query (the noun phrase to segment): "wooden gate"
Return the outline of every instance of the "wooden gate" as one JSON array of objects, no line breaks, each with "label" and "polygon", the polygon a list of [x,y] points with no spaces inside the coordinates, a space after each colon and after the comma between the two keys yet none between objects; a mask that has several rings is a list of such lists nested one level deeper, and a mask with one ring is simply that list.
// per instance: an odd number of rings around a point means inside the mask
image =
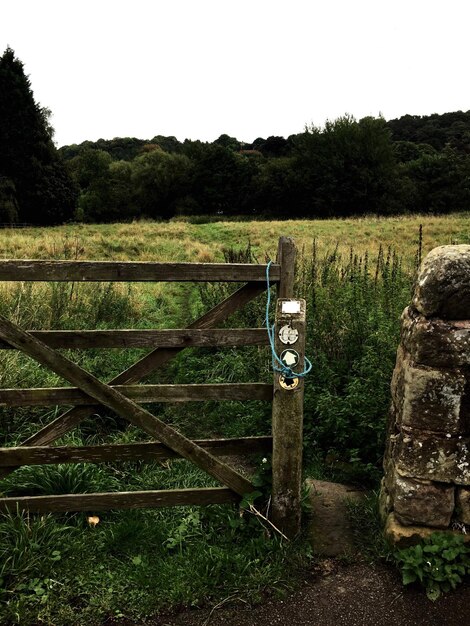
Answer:
[{"label": "wooden gate", "polygon": [[[71,383],[75,387],[34,389],[0,389],[0,406],[41,406],[74,405],[17,447],[0,448],[0,479],[22,465],[164,459],[179,457],[187,459],[219,481],[224,487],[209,488],[55,495],[0,498],[0,510],[26,509],[33,512],[82,511],[185,505],[199,505],[235,502],[256,490],[250,480],[218,458],[225,455],[273,452],[273,519],[290,537],[298,533],[300,521],[300,483],[303,382],[293,391],[281,389],[276,375],[273,385],[258,383],[155,385],[135,384],[146,376],[165,365],[185,347],[197,347],[268,345],[267,329],[219,329],[215,328],[266,289],[266,265],[250,264],[215,264],[17,260],[0,260],[0,281],[143,281],[246,282],[243,286],[183,330],[127,330],[27,331],[0,315],[0,348],[20,350]],[[139,405],[150,402],[201,401],[205,400],[264,400],[273,402],[273,437],[251,437],[192,441]],[[151,436],[155,441],[148,443],[119,444],[72,447],[50,445],[96,411],[96,405],[104,405]],[[148,354],[106,384],[70,360],[56,349],[117,348],[152,347]],[[295,248],[291,239],[280,238],[276,263],[270,265],[270,283],[277,285],[278,297],[291,299],[293,295]],[[300,340],[296,348],[303,358],[303,325],[299,319]],[[277,324],[285,322],[279,308]]]}]

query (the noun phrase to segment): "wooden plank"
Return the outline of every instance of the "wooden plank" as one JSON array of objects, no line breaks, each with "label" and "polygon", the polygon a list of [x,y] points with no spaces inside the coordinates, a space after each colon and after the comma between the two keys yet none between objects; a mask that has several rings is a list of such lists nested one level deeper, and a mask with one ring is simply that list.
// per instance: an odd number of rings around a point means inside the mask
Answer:
[{"label": "wooden plank", "polygon": [[[277,261],[281,268],[280,279],[278,286],[278,298],[293,298],[294,292],[296,249],[293,239],[286,237],[281,237],[278,244]],[[270,266],[270,282],[276,282],[275,280],[271,281],[271,271],[274,266]]]},{"label": "wooden plank", "polygon": [[116,412],[120,416],[126,419],[166,445],[179,454],[240,495],[251,493],[254,489],[253,485],[240,473],[185,437],[180,433],[157,418],[140,406],[77,365],[60,353],[52,349],[0,314],[0,337],[15,346],[23,352],[78,387],[92,398]]},{"label": "wooden plank", "polygon": [[[29,331],[32,335],[52,348],[79,349],[112,348],[171,348],[204,347],[262,346],[269,344],[266,328],[256,329],[182,329],[160,330],[148,329],[136,330],[132,329],[114,330],[53,330]],[[0,349],[14,349],[8,344],[0,340]]]},{"label": "wooden plank", "polygon": [[108,493],[68,494],[60,495],[0,498],[0,511],[11,511],[24,510],[41,513],[50,512],[85,511],[93,512],[102,510],[152,508],[174,506],[204,505],[234,503],[240,500],[239,496],[229,489],[225,488],[202,488],[198,489],[187,489],[148,491],[137,491]]},{"label": "wooden plank", "polygon": [[[112,386],[115,390],[138,403],[159,403],[197,401],[241,401],[250,400],[271,401],[273,394],[273,385],[261,383],[221,383],[219,384],[145,385],[120,385]],[[90,397],[79,389],[67,387],[54,388],[0,389],[0,406],[28,406],[85,405],[90,406]]]},{"label": "wooden plank", "polygon": [[[264,291],[265,287],[255,284],[246,284],[190,325],[188,329],[197,328],[206,329],[224,321],[230,316]],[[65,434],[94,412],[94,408],[82,407],[77,407],[67,411],[27,439],[22,445],[48,445]],[[124,384],[137,382],[158,368],[163,366],[180,352],[184,348],[171,348],[161,349],[157,348],[142,358],[109,382],[112,385]],[[8,474],[3,469],[0,473],[0,478]]]},{"label": "wooden plank", "polygon": [[[80,282],[93,281],[104,281],[167,282],[171,281],[190,282],[265,282],[266,265],[234,263],[165,263],[143,262],[91,261],[28,260],[0,260],[0,281],[76,281]],[[272,281],[277,282],[280,278],[280,268],[277,264],[271,267]]]},{"label": "wooden plank", "polygon": [[[91,462],[95,463],[117,461],[121,462],[138,460],[155,461],[164,461],[168,459],[181,458],[178,454],[158,442],[147,442],[143,443],[123,444],[105,444],[93,446],[68,446],[52,447],[48,446],[0,448],[0,467],[20,465],[35,465],[65,463],[76,463]],[[215,456],[220,456],[260,454],[269,454],[272,449],[272,437],[250,437],[231,439],[215,439],[195,440],[196,444],[209,451]]]},{"label": "wooden plank", "polygon": [[[208,329],[223,322],[249,302],[265,291],[265,286],[254,283],[248,283],[237,290],[188,326],[189,329]],[[53,442],[71,430],[95,411],[94,407],[75,407],[65,412],[22,443],[23,446],[36,445],[47,445]],[[184,348],[171,348],[161,349],[157,348],[153,350],[120,374],[112,379],[109,384],[124,384],[138,382],[158,368],[163,366],[178,354]],[[11,473],[15,468],[0,468],[0,478],[4,477]]]},{"label": "wooden plank", "polygon": [[[274,372],[274,394],[272,408],[272,422],[273,444],[272,467],[273,484],[272,491],[272,522],[290,538],[294,537],[300,532],[301,516],[302,455],[303,435],[303,417],[304,379],[299,377],[297,387],[285,390],[280,386],[280,374]],[[305,354],[305,300],[300,300],[300,312],[296,314],[286,314],[282,312],[282,304],[285,300],[281,299],[277,301],[275,331],[275,347],[278,355],[287,348],[292,347],[301,357],[295,371],[303,371]],[[298,332],[298,340],[291,346],[287,346],[280,341],[279,330],[287,323]]]}]

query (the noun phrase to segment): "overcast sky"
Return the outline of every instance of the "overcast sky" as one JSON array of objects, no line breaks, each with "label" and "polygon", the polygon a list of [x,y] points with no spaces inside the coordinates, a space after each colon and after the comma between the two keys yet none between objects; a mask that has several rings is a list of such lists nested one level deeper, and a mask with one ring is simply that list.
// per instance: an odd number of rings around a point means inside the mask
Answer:
[{"label": "overcast sky", "polygon": [[112,0],[3,0],[0,15],[0,55],[9,44],[23,62],[37,101],[52,110],[56,144],[61,145],[102,138],[129,136],[149,139],[158,134],[212,141],[224,132],[248,143],[260,136],[300,133],[306,124],[320,125],[347,112],[357,117],[382,114],[387,120],[407,113],[420,115],[470,109],[469,52],[470,1],[466,0]]}]

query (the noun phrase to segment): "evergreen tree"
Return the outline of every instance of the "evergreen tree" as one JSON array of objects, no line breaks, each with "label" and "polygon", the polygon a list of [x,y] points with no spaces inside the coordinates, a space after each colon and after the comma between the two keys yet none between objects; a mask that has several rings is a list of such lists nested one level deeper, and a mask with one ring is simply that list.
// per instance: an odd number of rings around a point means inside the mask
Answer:
[{"label": "evergreen tree", "polygon": [[[50,112],[46,109],[42,108],[35,102],[29,79],[25,74],[22,62],[16,58],[12,49],[7,48],[0,60],[0,179],[9,180],[9,206],[18,207],[20,221],[38,224],[49,224],[61,222],[72,217],[77,197],[77,193],[74,184],[68,175],[52,140],[53,131],[49,123]],[[10,215],[15,217],[15,211],[10,211]]]}]

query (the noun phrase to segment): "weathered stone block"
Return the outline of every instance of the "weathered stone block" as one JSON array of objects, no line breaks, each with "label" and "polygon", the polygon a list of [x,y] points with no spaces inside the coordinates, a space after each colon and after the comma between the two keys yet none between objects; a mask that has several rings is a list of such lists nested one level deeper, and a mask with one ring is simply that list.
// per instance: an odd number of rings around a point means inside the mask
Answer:
[{"label": "weathered stone block", "polygon": [[457,453],[457,473],[454,482],[457,484],[466,485],[470,485],[470,439],[467,437],[458,436]]},{"label": "weathered stone block", "polygon": [[386,487],[384,478],[381,482],[381,487],[379,495],[379,514],[383,524],[385,524],[389,514],[393,509],[393,502],[391,497]]},{"label": "weathered stone block", "polygon": [[401,419],[401,424],[419,429],[445,433],[461,433],[462,427],[460,419],[461,403],[466,387],[466,378],[462,370],[443,370],[413,365],[411,361],[404,360],[404,368],[403,401]]},{"label": "weathered stone block", "polygon": [[[452,436],[407,428],[403,427],[402,431],[396,439],[393,451],[393,463],[397,472],[402,476],[424,480],[431,480],[444,483],[453,483],[463,485],[470,484],[470,437]],[[386,472],[390,471],[387,464]]]},{"label": "weathered stone block", "polygon": [[456,496],[456,516],[459,521],[466,525],[470,525],[470,488],[461,488],[457,489]]},{"label": "weathered stone block", "polygon": [[398,437],[394,453],[394,461],[397,472],[402,476],[448,483],[452,483],[459,477],[460,471],[458,467],[459,453],[458,446],[460,441],[455,437],[438,436],[434,433],[419,431],[404,428]]},{"label": "weathered stone block", "polygon": [[[387,518],[385,525],[385,536],[388,541],[399,548],[406,548],[415,545],[424,539],[429,537],[436,529],[419,526],[404,526],[399,523],[392,512]],[[449,535],[462,535],[460,531],[448,530]],[[470,543],[470,535],[463,535],[466,543]]]},{"label": "weathered stone block", "polygon": [[406,525],[420,525],[438,528],[448,528],[454,509],[454,487],[430,482],[406,478],[396,475],[395,480],[393,499],[395,517],[400,524]]},{"label": "weathered stone block", "polygon": [[449,245],[435,248],[427,255],[422,264],[414,294],[413,303],[418,311],[427,317],[439,317],[444,319],[461,320],[470,320],[470,245]]},{"label": "weathered stone block", "polygon": [[398,522],[394,513],[390,513],[386,519],[384,532],[386,540],[398,548],[406,548],[417,544],[424,539],[430,536],[436,529],[419,526],[404,526]]},{"label": "weathered stone block", "polygon": [[392,458],[387,458],[389,459],[384,459],[384,471],[383,486],[393,501],[393,495],[395,480],[395,475],[396,475],[394,462]]},{"label": "weathered stone block", "polygon": [[470,365],[470,320],[453,321],[438,319],[428,319],[420,314],[412,307],[407,307],[402,314],[401,323],[401,340],[404,348],[416,364],[422,364],[433,367],[456,368]]},{"label": "weathered stone block", "polygon": [[405,372],[409,365],[410,357],[404,350],[401,343],[397,351],[397,356],[394,370],[392,375],[391,386],[391,392],[393,407],[396,411],[395,415],[397,422],[400,422],[403,405],[404,392],[405,376]]}]

